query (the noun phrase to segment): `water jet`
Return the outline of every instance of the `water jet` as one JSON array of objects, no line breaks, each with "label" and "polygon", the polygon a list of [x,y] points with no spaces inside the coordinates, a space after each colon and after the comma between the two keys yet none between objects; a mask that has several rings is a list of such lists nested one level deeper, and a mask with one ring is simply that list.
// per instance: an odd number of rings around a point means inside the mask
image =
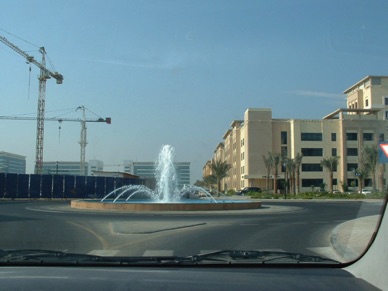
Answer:
[{"label": "water jet", "polygon": [[257,201],[226,199],[215,199],[207,189],[198,186],[186,185],[179,190],[177,186],[177,175],[174,165],[175,149],[170,145],[164,145],[161,149],[155,167],[156,189],[153,190],[143,185],[127,185],[116,189],[108,194],[102,200],[74,200],[70,203],[72,208],[111,210],[140,211],[186,211],[231,210],[254,209],[261,207],[261,202]]}]

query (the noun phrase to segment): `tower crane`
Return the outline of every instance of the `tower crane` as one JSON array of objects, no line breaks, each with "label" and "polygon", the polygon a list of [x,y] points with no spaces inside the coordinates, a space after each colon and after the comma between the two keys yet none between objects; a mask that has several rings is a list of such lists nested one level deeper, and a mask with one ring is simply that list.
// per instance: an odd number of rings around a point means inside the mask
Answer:
[{"label": "tower crane", "polygon": [[27,63],[32,63],[37,66],[40,70],[40,74],[38,78],[39,82],[39,95],[38,100],[37,119],[36,117],[37,123],[36,150],[35,171],[36,174],[42,174],[43,156],[43,147],[44,131],[45,109],[45,105],[46,83],[47,79],[54,78],[57,84],[62,84],[63,80],[63,76],[57,72],[53,72],[46,68],[46,52],[44,47],[40,47],[39,51],[42,55],[42,61],[38,62],[33,56],[31,56],[12,43],[6,38],[0,35],[0,41],[22,56],[27,60]]},{"label": "tower crane", "polygon": [[[80,175],[86,175],[85,168],[86,151],[87,139],[87,131],[86,122],[104,122],[111,125],[111,118],[109,117],[105,118],[89,119],[86,118],[85,109],[87,109],[83,106],[79,106],[76,110],[81,109],[83,112],[83,119],[77,118],[58,118],[52,117],[48,118],[44,118],[45,121],[56,121],[60,122],[60,123],[64,121],[69,122],[81,122],[81,138],[79,143],[81,148],[80,155]],[[17,120],[37,120],[37,117],[14,116],[0,116],[0,119]]]}]

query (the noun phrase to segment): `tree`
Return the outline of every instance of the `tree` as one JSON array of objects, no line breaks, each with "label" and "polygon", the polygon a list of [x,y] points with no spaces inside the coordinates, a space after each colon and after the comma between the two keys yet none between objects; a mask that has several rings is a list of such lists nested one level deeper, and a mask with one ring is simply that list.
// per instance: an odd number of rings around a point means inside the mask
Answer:
[{"label": "tree", "polygon": [[269,187],[270,175],[272,167],[272,162],[271,155],[272,154],[268,153],[268,156],[263,155],[262,157],[267,171],[266,180],[266,188],[267,192],[269,191]]},{"label": "tree", "polygon": [[296,184],[295,186],[296,178],[296,164],[294,159],[291,159],[288,164],[288,165],[290,172],[290,179],[291,183],[290,184],[290,193],[294,194],[295,196],[296,192]]},{"label": "tree", "polygon": [[363,149],[363,153],[365,161],[369,165],[372,181],[372,185],[373,193],[376,189],[376,166],[378,162],[378,150],[377,145],[372,145],[374,146],[367,146]]},{"label": "tree", "polygon": [[221,190],[221,182],[223,178],[227,177],[228,172],[231,168],[232,166],[225,161],[217,160],[215,161],[213,160],[210,165],[210,170],[211,168],[212,175],[215,179],[217,184],[217,191],[220,192]]},{"label": "tree", "polygon": [[329,171],[330,176],[329,185],[329,189],[330,193],[333,193],[333,171],[334,173],[337,169],[339,158],[338,156],[332,156],[328,158],[325,158],[321,161],[321,165]]},{"label": "tree", "polygon": [[354,173],[358,180],[358,190],[360,193],[364,186],[364,181],[370,174],[372,165],[370,161],[370,159],[367,148],[366,146],[362,151],[362,152],[359,158],[358,168],[354,170]]},{"label": "tree", "polygon": [[355,176],[357,177],[358,183],[358,192],[360,193],[364,186],[364,180],[369,176],[370,172],[369,166],[365,164],[360,166],[360,163],[359,165],[360,167],[354,170]]},{"label": "tree", "polygon": [[216,180],[214,176],[210,175],[202,177],[202,180],[197,180],[194,184],[194,186],[204,187],[209,188],[211,188],[212,185],[216,184]]},{"label": "tree", "polygon": [[295,194],[295,164],[294,159],[291,159],[287,157],[283,157],[283,163],[285,167],[285,182],[286,192],[287,194],[287,189],[289,189],[289,193],[291,193]]},{"label": "tree", "polygon": [[274,194],[277,194],[278,187],[277,183],[277,179],[279,167],[281,160],[281,154],[279,153],[270,153],[271,163],[272,163],[272,167],[274,178]]},{"label": "tree", "polygon": [[303,157],[304,156],[300,153],[297,153],[294,159],[295,167],[295,171],[296,175],[295,180],[296,178],[296,193],[299,194],[300,192],[300,169]]}]

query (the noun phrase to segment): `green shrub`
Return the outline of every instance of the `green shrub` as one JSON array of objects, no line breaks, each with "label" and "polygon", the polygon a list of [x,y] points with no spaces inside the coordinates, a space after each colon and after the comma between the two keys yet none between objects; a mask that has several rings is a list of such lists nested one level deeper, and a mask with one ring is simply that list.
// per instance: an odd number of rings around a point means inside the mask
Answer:
[{"label": "green shrub", "polygon": [[228,189],[225,194],[228,196],[231,196],[236,195],[236,191],[232,189]]}]

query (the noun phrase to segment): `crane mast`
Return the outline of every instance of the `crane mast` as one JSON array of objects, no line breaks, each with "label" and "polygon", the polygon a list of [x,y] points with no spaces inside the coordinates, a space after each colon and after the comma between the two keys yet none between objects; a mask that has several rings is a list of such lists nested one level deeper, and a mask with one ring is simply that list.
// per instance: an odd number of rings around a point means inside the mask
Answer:
[{"label": "crane mast", "polygon": [[83,113],[83,118],[81,122],[81,127],[80,146],[81,150],[80,151],[80,175],[82,175],[86,176],[85,162],[86,156],[85,154],[87,142],[87,132],[86,121],[85,108],[84,106],[80,106],[76,109],[81,109]]},{"label": "crane mast", "polygon": [[[111,125],[111,117],[104,118],[92,119],[86,119],[85,109],[87,109],[83,106],[79,106],[76,110],[80,109],[83,111],[83,115],[82,119],[76,118],[51,118],[53,117],[47,118],[43,117],[45,121],[56,121],[61,122],[65,121],[76,122],[81,122],[81,134],[80,145],[81,149],[80,154],[80,175],[86,175],[86,167],[85,169],[86,161],[86,155],[87,135],[87,131],[86,122],[103,122]],[[1,119],[20,120],[37,120],[37,117],[29,117],[7,116],[0,116],[0,121]],[[42,166],[43,168],[43,163]]]},{"label": "crane mast", "polygon": [[47,79],[54,78],[57,84],[62,84],[63,80],[63,76],[57,72],[52,72],[46,68],[46,60],[45,58],[46,52],[43,46],[38,50],[42,55],[42,61],[40,62],[36,61],[33,56],[29,55],[4,37],[0,35],[0,41],[2,42],[13,50],[21,55],[26,59],[28,63],[32,63],[37,66],[40,70],[40,74],[38,78],[39,82],[39,95],[38,99],[37,120],[36,152],[35,167],[35,174],[42,174],[43,160],[44,123],[45,107],[46,83]]},{"label": "crane mast", "polygon": [[[43,166],[43,150],[44,130],[44,126],[45,104],[46,82],[49,77],[45,70],[41,69],[39,79],[39,95],[38,99],[37,118],[37,130],[36,145],[35,174],[41,174]],[[45,56],[45,52],[44,48],[41,48],[40,51],[42,54],[42,64],[44,68],[46,65]]]}]

